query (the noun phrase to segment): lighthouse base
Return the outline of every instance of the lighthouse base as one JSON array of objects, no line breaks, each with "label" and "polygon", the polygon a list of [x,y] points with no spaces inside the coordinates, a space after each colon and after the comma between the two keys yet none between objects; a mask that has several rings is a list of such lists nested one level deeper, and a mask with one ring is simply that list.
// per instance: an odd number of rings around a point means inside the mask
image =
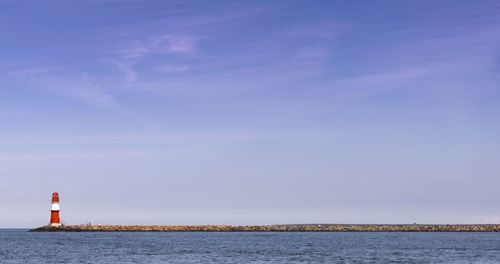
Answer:
[{"label": "lighthouse base", "polygon": [[50,223],[49,226],[52,227],[60,227],[63,225],[59,223]]}]

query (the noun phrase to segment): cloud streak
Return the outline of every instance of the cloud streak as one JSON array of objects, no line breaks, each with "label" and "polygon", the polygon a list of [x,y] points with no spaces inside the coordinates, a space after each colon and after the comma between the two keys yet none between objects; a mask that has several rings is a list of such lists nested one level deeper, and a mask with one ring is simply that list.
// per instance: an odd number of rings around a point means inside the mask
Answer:
[{"label": "cloud streak", "polygon": [[123,59],[130,59],[143,58],[148,55],[153,54],[190,54],[196,51],[197,45],[197,39],[192,36],[179,34],[168,34],[159,36],[147,41],[142,41],[130,48],[125,48],[118,52],[118,56]]},{"label": "cloud streak", "polygon": [[74,74],[68,75],[68,72],[61,66],[54,66],[26,65],[24,66],[9,70],[3,76],[14,79],[15,81],[32,88],[75,99],[89,105],[100,108],[117,109],[121,107],[113,95],[109,91],[94,83],[87,73]]},{"label": "cloud streak", "polygon": [[79,77],[62,79],[55,78],[39,79],[42,89],[48,90],[52,93],[57,94],[76,99],[84,103],[98,108],[109,109],[117,109],[121,108],[115,97],[106,90],[92,82],[87,74],[83,74]]},{"label": "cloud streak", "polygon": [[[148,59],[149,56],[162,55],[180,56],[194,54],[197,49],[197,38],[189,35],[179,34],[167,34],[152,38],[146,41],[140,41],[131,47],[120,50],[112,60],[111,60],[123,74],[123,77],[126,85],[131,86],[135,84],[140,73],[135,69],[136,65]],[[161,72],[168,73],[185,71],[189,69],[189,66],[184,65],[180,66],[165,66],[160,69]]]}]

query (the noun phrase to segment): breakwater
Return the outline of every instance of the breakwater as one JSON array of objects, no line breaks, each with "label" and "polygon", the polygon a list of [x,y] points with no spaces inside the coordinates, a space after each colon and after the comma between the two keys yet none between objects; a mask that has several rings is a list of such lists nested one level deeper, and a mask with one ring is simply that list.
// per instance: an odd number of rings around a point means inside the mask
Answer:
[{"label": "breakwater", "polygon": [[132,225],[66,225],[59,227],[45,226],[29,230],[35,232],[500,232],[500,225],[420,225],[422,224],[414,225],[360,225],[338,224],[316,225],[272,225],[250,226],[214,225]]}]

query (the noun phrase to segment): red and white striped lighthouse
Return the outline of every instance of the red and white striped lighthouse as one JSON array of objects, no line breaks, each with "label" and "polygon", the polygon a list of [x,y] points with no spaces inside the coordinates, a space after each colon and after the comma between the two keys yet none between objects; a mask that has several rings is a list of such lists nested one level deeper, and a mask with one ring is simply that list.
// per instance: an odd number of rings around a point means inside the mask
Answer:
[{"label": "red and white striped lighthouse", "polygon": [[60,207],[59,202],[60,202],[59,198],[59,194],[56,192],[55,191],[52,195],[51,211],[51,215],[50,222],[49,226],[56,227],[57,227],[61,226],[59,213],[60,209]]}]

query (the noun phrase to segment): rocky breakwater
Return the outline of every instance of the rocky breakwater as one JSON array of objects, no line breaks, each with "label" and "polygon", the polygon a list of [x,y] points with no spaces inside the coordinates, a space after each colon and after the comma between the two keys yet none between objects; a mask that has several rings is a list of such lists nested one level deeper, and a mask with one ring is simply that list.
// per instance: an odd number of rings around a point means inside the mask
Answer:
[{"label": "rocky breakwater", "polygon": [[404,225],[359,225],[339,224],[317,225],[274,225],[252,226],[213,225],[147,225],[66,225],[59,227],[45,226],[29,230],[35,232],[500,232],[500,225]]}]

